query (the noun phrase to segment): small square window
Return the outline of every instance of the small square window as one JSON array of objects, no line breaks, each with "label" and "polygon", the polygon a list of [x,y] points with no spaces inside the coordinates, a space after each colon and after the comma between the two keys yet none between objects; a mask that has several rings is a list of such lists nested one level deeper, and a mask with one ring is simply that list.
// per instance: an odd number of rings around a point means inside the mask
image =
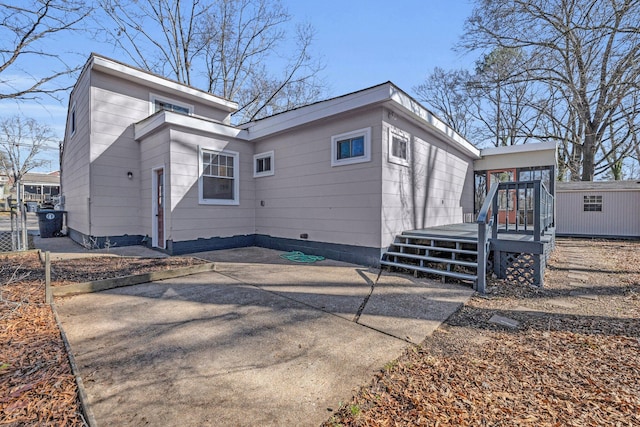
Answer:
[{"label": "small square window", "polygon": [[271,152],[267,152],[254,155],[254,177],[258,177],[269,176],[274,175],[274,151],[269,151]]},{"label": "small square window", "polygon": [[332,166],[337,166],[370,161],[371,155],[371,128],[366,128],[332,137],[332,145],[331,149],[332,155]]},{"label": "small square window", "polygon": [[583,212],[603,212],[603,202],[602,195],[584,195],[583,198]]},{"label": "small square window", "polygon": [[388,158],[389,162],[401,165],[408,166],[409,164],[409,135],[402,131],[389,128],[389,135]]}]

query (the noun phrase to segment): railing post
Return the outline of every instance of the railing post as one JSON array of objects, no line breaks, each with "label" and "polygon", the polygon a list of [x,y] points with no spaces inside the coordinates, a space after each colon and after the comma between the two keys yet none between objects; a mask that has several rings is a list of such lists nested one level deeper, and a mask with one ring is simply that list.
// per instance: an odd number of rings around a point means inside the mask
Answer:
[{"label": "railing post", "polygon": [[493,239],[497,239],[498,229],[499,225],[498,220],[499,209],[498,209],[499,187],[498,185],[498,190],[493,198],[492,203],[492,212],[491,214],[493,219],[492,224],[492,237]]},{"label": "railing post", "polygon": [[486,249],[486,223],[478,223],[477,258],[477,280],[476,289],[480,294],[485,294],[486,288],[486,262],[487,258]]},{"label": "railing post", "polygon": [[533,184],[533,198],[534,202],[533,207],[533,240],[539,243],[540,239],[540,222],[542,215],[542,209],[540,209],[540,181],[538,181]]}]

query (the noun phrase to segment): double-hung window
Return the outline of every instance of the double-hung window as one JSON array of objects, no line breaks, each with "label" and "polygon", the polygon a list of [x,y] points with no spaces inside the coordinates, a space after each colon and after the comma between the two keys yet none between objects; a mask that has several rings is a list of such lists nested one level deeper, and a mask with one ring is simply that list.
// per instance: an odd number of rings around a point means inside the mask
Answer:
[{"label": "double-hung window", "polygon": [[239,153],[225,150],[219,151],[200,149],[200,159],[199,200],[201,204],[235,205],[239,204],[239,196],[238,192],[239,184]]},{"label": "double-hung window", "polygon": [[366,128],[338,135],[332,137],[331,142],[332,166],[337,166],[371,161],[371,128]]}]

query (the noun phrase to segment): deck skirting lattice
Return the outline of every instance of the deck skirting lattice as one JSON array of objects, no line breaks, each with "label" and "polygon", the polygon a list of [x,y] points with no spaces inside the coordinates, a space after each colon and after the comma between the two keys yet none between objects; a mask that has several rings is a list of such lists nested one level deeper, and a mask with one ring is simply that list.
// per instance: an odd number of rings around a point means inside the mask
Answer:
[{"label": "deck skirting lattice", "polygon": [[537,254],[497,251],[499,259],[498,265],[500,270],[496,272],[499,278],[535,286],[543,286],[543,277],[545,266],[545,255],[541,254]]}]

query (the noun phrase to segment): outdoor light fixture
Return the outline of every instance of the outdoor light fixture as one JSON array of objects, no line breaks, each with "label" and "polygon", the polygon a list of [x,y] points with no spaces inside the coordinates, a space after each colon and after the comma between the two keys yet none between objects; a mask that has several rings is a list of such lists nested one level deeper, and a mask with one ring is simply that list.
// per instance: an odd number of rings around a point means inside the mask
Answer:
[{"label": "outdoor light fixture", "polygon": [[130,170],[127,174],[128,179],[132,179],[133,178],[133,174]]}]

